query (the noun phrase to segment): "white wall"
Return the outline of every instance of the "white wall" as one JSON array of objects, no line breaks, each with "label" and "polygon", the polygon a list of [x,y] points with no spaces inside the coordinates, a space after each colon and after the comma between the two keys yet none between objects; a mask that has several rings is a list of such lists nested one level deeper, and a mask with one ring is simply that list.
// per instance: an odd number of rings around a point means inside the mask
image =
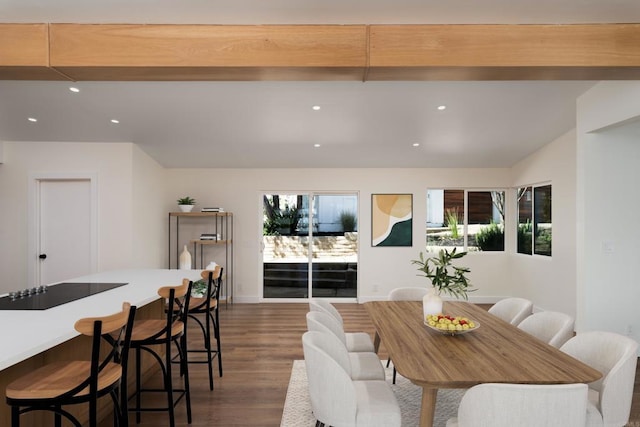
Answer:
[{"label": "white wall", "polygon": [[[542,180],[552,180],[554,184],[554,256],[552,260],[527,258],[499,253],[468,254],[463,264],[471,268],[471,281],[478,290],[470,295],[473,301],[490,302],[505,296],[520,295],[530,297],[542,308],[572,311],[572,286],[558,287],[538,275],[548,273],[558,282],[575,282],[570,273],[572,234],[561,225],[576,211],[571,201],[572,190],[570,133],[522,162],[512,169],[337,169],[164,169],[133,144],[6,143],[6,164],[0,166],[0,212],[7,220],[0,221],[0,267],[7,278],[0,289],[9,290],[23,285],[26,275],[26,182],[28,174],[35,171],[95,171],[98,176],[100,239],[99,270],[134,267],[166,267],[167,251],[167,213],[176,210],[176,198],[188,195],[196,198],[199,206],[220,206],[234,213],[235,301],[258,301],[261,294],[261,257],[260,253],[262,205],[260,196],[262,192],[345,191],[359,193],[359,224],[360,248],[359,300],[384,298],[392,288],[405,285],[426,286],[426,279],[416,275],[416,269],[410,263],[424,247],[424,225],[426,221],[426,189],[455,187],[472,189],[501,188]],[[414,195],[413,247],[371,247],[371,193],[410,193]],[[507,247],[513,247],[509,218],[514,214],[507,212]],[[551,264],[551,269],[538,269],[540,263]],[[568,159],[566,163],[551,160],[555,158]],[[524,273],[531,281],[520,281]]]},{"label": "white wall", "polygon": [[[501,188],[509,186],[509,169],[359,169],[350,169],[168,169],[166,185],[166,211],[175,210],[175,199],[188,194],[197,200],[198,206],[220,206],[234,214],[235,292],[235,301],[257,301],[261,293],[261,256],[259,250],[262,232],[262,215],[261,192],[346,191],[359,192],[359,296],[361,300],[384,298],[392,288],[404,285],[426,286],[426,279],[417,276],[415,268],[410,263],[424,247],[426,212],[426,187]],[[414,194],[414,208],[413,247],[371,247],[371,193],[395,193]],[[489,296],[492,300],[510,294],[510,281],[507,276],[508,262],[505,253],[487,254],[471,254],[464,259],[464,264],[471,268],[471,279],[478,291],[472,295],[477,301]]]},{"label": "white wall", "polygon": [[639,188],[640,180],[640,134],[631,119],[640,119],[640,82],[601,82],[578,99],[577,131],[578,145],[578,250],[578,311],[581,329],[588,330],[593,329],[608,330],[633,336],[638,341],[640,337],[640,319],[637,314],[640,289],[637,271],[640,230],[637,225],[640,208]]},{"label": "white wall", "polygon": [[164,207],[165,181],[165,175],[164,168],[146,154],[137,145],[132,145],[132,206],[133,220],[131,224],[130,234],[133,238],[132,245],[132,257],[131,266],[142,268],[166,268],[167,257],[165,248],[167,244],[168,229],[167,224],[167,212]]},{"label": "white wall", "polygon": [[32,286],[27,279],[28,259],[34,259],[34,254],[27,253],[28,180],[31,173],[68,173],[87,172],[97,174],[99,241],[97,269],[102,270],[129,267],[132,256],[132,185],[131,144],[73,143],[38,142],[5,142],[5,159],[0,168],[0,248],[0,293]]},{"label": "white wall", "polygon": [[576,132],[572,130],[516,164],[511,171],[512,187],[517,187],[549,181],[552,185],[552,220],[553,224],[552,257],[533,255],[511,254],[509,258],[512,279],[511,288],[513,295],[529,299],[540,309],[559,311],[576,316],[576,226],[575,222],[576,212]]}]

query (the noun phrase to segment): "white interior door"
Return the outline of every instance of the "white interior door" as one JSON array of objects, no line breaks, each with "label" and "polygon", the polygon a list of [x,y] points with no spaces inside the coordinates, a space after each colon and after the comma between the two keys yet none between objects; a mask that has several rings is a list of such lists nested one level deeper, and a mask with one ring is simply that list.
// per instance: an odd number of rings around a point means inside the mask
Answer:
[{"label": "white interior door", "polygon": [[38,180],[38,226],[39,232],[37,245],[38,283],[44,285],[66,280],[92,273],[92,208],[91,197],[92,185],[89,179]]}]

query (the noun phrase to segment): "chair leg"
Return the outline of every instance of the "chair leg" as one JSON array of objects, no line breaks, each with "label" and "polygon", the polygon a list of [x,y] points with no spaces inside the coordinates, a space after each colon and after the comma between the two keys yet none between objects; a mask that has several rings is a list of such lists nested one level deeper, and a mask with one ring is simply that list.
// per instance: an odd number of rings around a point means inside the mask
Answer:
[{"label": "chair leg", "polygon": [[95,396],[91,396],[91,398],[89,402],[89,426],[92,427],[98,427],[97,424],[97,395]]},{"label": "chair leg", "polygon": [[[166,374],[164,380],[164,386],[167,392],[167,396],[168,410],[170,422],[170,427],[175,427],[174,401],[173,394],[172,376],[171,357],[171,345],[170,341],[166,347],[165,354]],[[181,365],[181,372],[183,372]]]},{"label": "chair leg", "polygon": [[215,321],[214,325],[215,337],[217,341],[217,353],[219,372],[220,377],[224,376],[223,375],[222,360],[221,345],[221,341],[219,323],[219,319],[218,308],[216,308],[215,313]]},{"label": "chair leg", "polygon": [[[206,327],[205,332],[204,341],[207,357],[207,361],[209,378],[209,382],[210,390],[214,390],[213,375],[212,361],[211,338],[211,327],[213,322],[213,318],[211,316],[209,312],[205,314]],[[215,324],[214,329],[215,331]]]},{"label": "chair leg", "polygon": [[14,427],[19,427],[20,421],[20,408],[17,406],[12,406],[11,409],[11,426]]},{"label": "chair leg", "polygon": [[393,371],[393,377],[392,384],[396,384],[396,377],[397,371],[396,373],[396,369],[394,366]]},{"label": "chair leg", "polygon": [[389,368],[391,360],[390,357],[389,357],[386,364],[386,367]]},{"label": "chair leg", "polygon": [[[137,409],[141,408],[141,372],[142,368],[141,361],[141,348],[136,348],[136,407]],[[141,421],[141,414],[139,410],[136,410],[136,422],[138,425]]]},{"label": "chair leg", "polygon": [[187,342],[186,335],[182,336],[181,341],[182,353],[184,356],[182,364],[184,365],[184,384],[188,423],[191,424],[192,420],[191,406],[190,391],[189,374],[188,370],[187,349]]}]

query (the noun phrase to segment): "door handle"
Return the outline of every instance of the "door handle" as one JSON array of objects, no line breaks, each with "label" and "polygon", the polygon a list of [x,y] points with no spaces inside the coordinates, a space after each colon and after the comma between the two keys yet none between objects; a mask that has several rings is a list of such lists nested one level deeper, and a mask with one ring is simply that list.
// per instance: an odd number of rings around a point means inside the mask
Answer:
[{"label": "door handle", "polygon": [[47,255],[45,254],[41,254],[38,256],[40,257],[38,258],[43,260],[47,258]]}]

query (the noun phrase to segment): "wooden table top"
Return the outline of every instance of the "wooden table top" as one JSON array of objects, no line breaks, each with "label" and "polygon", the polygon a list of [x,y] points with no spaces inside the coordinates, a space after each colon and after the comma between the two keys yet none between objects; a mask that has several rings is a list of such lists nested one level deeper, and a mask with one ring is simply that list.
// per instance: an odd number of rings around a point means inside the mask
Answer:
[{"label": "wooden table top", "polygon": [[589,383],[602,377],[600,372],[524,332],[471,303],[456,301],[445,301],[443,311],[452,316],[463,316],[480,323],[480,327],[472,332],[455,336],[441,334],[423,324],[422,302],[390,301],[365,302],[365,307],[398,372],[416,384],[426,388],[467,388],[477,384],[490,382],[536,384]]}]

